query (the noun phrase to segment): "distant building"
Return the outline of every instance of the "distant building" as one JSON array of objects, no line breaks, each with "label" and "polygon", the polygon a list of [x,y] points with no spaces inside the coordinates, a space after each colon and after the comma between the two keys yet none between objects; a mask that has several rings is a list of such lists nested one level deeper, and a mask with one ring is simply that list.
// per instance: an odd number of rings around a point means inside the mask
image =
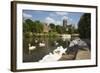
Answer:
[{"label": "distant building", "polygon": [[63,19],[63,27],[67,30],[65,31],[69,31],[72,27],[72,25],[69,25],[67,19]]},{"label": "distant building", "polygon": [[67,19],[63,19],[63,27],[67,28]]},{"label": "distant building", "polygon": [[48,31],[49,33],[49,27],[46,22],[45,24],[44,22],[43,27],[43,32],[47,33]]}]

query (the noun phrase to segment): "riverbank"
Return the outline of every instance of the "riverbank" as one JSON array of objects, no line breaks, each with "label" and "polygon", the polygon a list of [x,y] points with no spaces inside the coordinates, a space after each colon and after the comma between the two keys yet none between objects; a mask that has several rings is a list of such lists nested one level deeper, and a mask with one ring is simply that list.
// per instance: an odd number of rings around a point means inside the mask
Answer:
[{"label": "riverbank", "polygon": [[[91,57],[91,53],[88,48],[83,48],[85,49],[78,50],[77,54],[76,55],[75,61],[76,60],[81,60],[90,59]],[[62,56],[59,61],[66,60],[73,60],[73,57],[74,59],[75,55],[70,54],[68,55],[66,54]]]}]

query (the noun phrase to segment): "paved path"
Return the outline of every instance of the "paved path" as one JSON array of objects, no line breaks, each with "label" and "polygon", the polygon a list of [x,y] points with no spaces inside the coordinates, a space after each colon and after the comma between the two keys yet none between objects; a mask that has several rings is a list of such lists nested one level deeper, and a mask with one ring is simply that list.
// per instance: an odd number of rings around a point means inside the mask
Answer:
[{"label": "paved path", "polygon": [[76,60],[89,59],[91,58],[91,54],[89,50],[90,49],[85,49],[87,50],[79,50],[76,56]]},{"label": "paved path", "polygon": [[[91,58],[91,54],[88,48],[85,48],[81,50],[78,50],[75,60],[81,60],[90,59]],[[69,54],[71,55],[66,54],[62,56],[60,60],[74,60],[73,57],[74,59],[74,55]]]}]

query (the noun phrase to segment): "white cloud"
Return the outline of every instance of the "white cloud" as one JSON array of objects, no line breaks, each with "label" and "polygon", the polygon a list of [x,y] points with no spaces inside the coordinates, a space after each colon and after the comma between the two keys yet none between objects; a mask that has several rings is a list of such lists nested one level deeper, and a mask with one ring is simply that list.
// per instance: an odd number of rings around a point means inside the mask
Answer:
[{"label": "white cloud", "polygon": [[58,20],[54,20],[54,19],[50,17],[46,17],[45,20],[46,23],[51,24],[49,23],[54,23],[56,25],[61,25],[62,23],[62,22]]},{"label": "white cloud", "polygon": [[23,13],[23,17],[26,18],[32,18],[32,15],[25,13]]},{"label": "white cloud", "polygon": [[67,15],[68,15],[68,12],[56,12],[57,15],[62,15],[60,16]]},{"label": "white cloud", "polygon": [[68,17],[67,16],[63,16],[62,19],[63,21],[63,19],[67,19],[68,21]]},{"label": "white cloud", "polygon": [[72,23],[73,19],[66,16],[64,16],[63,15],[62,20],[65,19],[67,20],[67,25],[74,24]]},{"label": "white cloud", "polygon": [[55,23],[55,20],[54,19],[50,17],[46,17],[45,20],[45,22],[49,24],[50,23]]}]

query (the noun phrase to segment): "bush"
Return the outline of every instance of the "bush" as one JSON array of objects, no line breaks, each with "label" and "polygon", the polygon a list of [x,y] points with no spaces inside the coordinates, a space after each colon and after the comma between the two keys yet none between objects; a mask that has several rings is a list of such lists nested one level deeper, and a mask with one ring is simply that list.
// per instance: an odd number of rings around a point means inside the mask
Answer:
[{"label": "bush", "polygon": [[91,14],[89,13],[84,13],[82,17],[81,17],[79,22],[78,25],[78,29],[80,36],[80,38],[89,38],[90,40],[91,36]]}]

